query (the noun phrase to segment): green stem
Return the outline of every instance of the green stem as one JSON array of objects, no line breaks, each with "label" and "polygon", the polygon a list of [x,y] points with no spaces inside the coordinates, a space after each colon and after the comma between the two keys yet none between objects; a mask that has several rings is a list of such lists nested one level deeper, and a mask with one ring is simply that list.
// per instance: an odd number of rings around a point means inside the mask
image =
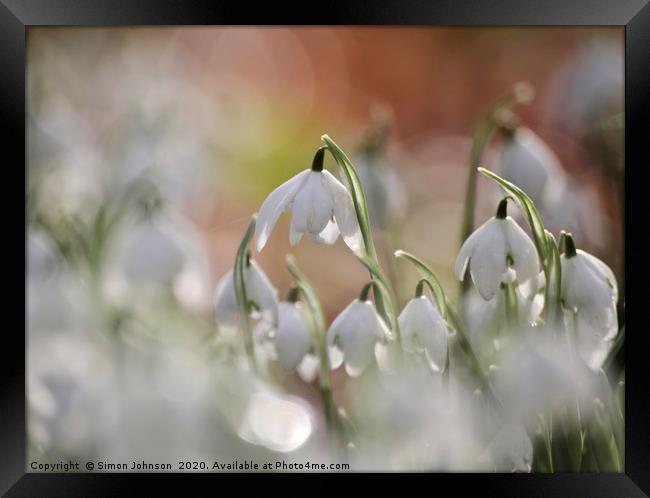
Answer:
[{"label": "green stem", "polygon": [[322,308],[316,292],[310,282],[298,268],[293,255],[287,255],[286,260],[287,268],[295,280],[297,286],[301,292],[309,309],[312,320],[320,362],[320,370],[319,381],[325,421],[329,440],[332,441],[335,436],[336,413],[333,398],[331,383],[331,370],[328,351],[326,322]]},{"label": "green stem", "polygon": [[[476,202],[477,168],[481,165],[481,160],[494,132],[500,125],[499,116],[505,111],[518,104],[527,102],[532,99],[532,90],[529,84],[523,83],[518,83],[507,93],[498,99],[485,115],[474,132],[469,159],[469,171],[465,191],[465,201],[461,224],[460,241],[461,246],[474,229],[474,214]],[[462,307],[462,298],[469,286],[469,279],[465,279],[460,283],[459,298],[459,303]]]},{"label": "green stem", "polygon": [[517,326],[518,322],[518,305],[515,287],[514,283],[508,283],[506,284],[502,284],[502,291],[504,292],[505,302],[505,308],[506,318],[507,324],[509,328],[513,328]]},{"label": "green stem", "polygon": [[233,279],[240,320],[244,338],[244,344],[250,367],[253,372],[257,373],[257,366],[255,358],[253,336],[249,317],[250,315],[250,304],[247,296],[244,277],[248,260],[248,246],[255,229],[256,218],[254,214],[242,239],[236,255],[233,271]]},{"label": "green stem", "polygon": [[372,236],[369,219],[366,199],[362,184],[356,170],[345,153],[326,133],[321,138],[339,166],[344,173],[347,186],[350,191],[358,222],[364,243],[364,250],[356,254],[359,260],[368,268],[371,278],[379,279],[381,284],[381,290],[375,297],[376,306],[379,313],[389,325],[399,341],[401,341],[397,320],[397,304],[394,292],[380,265]]}]

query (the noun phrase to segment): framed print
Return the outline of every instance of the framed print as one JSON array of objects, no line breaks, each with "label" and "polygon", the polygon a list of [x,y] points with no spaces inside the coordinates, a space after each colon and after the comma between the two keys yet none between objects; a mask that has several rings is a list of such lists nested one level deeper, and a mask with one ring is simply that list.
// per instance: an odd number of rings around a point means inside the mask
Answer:
[{"label": "framed print", "polygon": [[[2,101],[7,169],[24,183],[24,199],[5,196],[7,214],[24,202],[24,245],[7,241],[6,248],[25,257],[24,327],[5,328],[1,485],[7,496],[119,495],[163,483],[179,473],[186,479],[222,479],[231,474],[280,474],[289,479],[323,474],[407,474],[497,496],[646,496],[650,487],[644,328],[629,320],[629,254],[632,258],[632,281],[642,282],[643,227],[646,148],[650,43],[650,8],[645,1],[603,2],[406,2],[369,6],[356,1],[324,9],[318,18],[306,8],[241,9],[231,2],[1,1]],[[6,309],[17,314],[19,297],[8,291]],[[632,291],[632,309],[639,309],[642,293]],[[11,177],[5,190],[19,197]],[[8,223],[7,238],[22,230]]]}]

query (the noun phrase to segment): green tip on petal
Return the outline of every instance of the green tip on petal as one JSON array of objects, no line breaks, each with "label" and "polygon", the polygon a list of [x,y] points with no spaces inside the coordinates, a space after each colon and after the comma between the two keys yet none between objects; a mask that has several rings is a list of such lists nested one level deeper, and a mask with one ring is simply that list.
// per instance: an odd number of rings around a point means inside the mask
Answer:
[{"label": "green tip on petal", "polygon": [[565,240],[565,254],[567,258],[571,258],[575,256],[576,256],[577,253],[574,241],[573,240],[572,236],[570,233],[566,233]]},{"label": "green tip on petal", "polygon": [[507,216],[507,204],[509,197],[504,197],[500,202],[497,209],[495,217],[498,219],[505,219]]},{"label": "green tip on petal", "polygon": [[321,172],[323,169],[324,158],[325,152],[325,147],[320,147],[316,152],[312,163],[311,170],[317,172]]}]

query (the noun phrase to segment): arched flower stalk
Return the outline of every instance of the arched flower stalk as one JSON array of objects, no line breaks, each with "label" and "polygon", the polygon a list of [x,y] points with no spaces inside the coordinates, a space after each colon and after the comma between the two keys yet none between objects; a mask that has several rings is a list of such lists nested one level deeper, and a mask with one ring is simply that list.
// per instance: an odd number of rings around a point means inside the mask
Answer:
[{"label": "arched flower stalk", "polygon": [[311,320],[313,333],[320,362],[319,383],[325,419],[330,441],[335,435],[337,424],[336,411],[332,395],[331,376],[331,368],[327,338],[327,329],[324,314],[319,300],[314,288],[298,267],[293,256],[287,255],[286,260],[287,268],[293,277],[296,285],[303,297],[308,308]]},{"label": "arched flower stalk", "polygon": [[367,268],[372,278],[380,284],[375,301],[377,309],[379,313],[395,335],[398,342],[401,340],[397,318],[397,304],[394,291],[380,265],[372,236],[366,198],[360,178],[350,160],[342,149],[327,135],[323,135],[321,138],[345,175],[347,186],[351,194],[360,230],[363,240],[363,249],[354,253],[360,261]]}]

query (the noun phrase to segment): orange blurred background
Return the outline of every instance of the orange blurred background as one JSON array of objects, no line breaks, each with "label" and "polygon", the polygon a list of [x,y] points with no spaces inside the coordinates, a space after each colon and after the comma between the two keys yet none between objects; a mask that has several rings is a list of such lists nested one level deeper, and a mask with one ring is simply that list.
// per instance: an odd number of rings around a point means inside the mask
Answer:
[{"label": "orange blurred background", "polygon": [[[590,194],[595,204],[588,204],[579,244],[609,263],[620,278],[622,270],[621,202],[607,164],[622,162],[622,129],[615,132],[609,158],[592,143],[594,119],[580,99],[607,91],[607,107],[598,109],[598,119],[605,121],[623,113],[623,28],[429,28],[425,27],[309,28],[142,28],[30,28],[28,37],[29,165],[30,187],[49,183],[51,173],[74,162],[81,172],[95,167],[87,180],[94,197],[109,201],[114,183],[145,162],[164,169],[173,191],[169,201],[198,227],[210,259],[212,285],[232,266],[237,246],[249,219],[272,189],[309,165],[323,133],[327,133],[353,157],[377,105],[391,110],[394,120],[385,160],[404,183],[408,197],[407,213],[399,228],[399,246],[430,262],[453,297],[456,285],[452,270],[459,244],[459,228],[471,135],[491,103],[518,81],[530,81],[536,93],[532,103],[515,109],[522,123],[534,130],[557,154],[566,172]],[[263,253],[256,256],[283,296],[291,282],[284,265],[284,254],[295,252],[299,265],[315,284],[330,320],[357,294],[368,275],[339,240],[333,248],[317,246],[306,240],[293,250],[288,243],[288,216],[283,216]],[[493,214],[495,203],[487,194],[488,181],[480,178],[477,224]],[[495,170],[497,139],[486,155],[485,166]],[[416,282],[412,270],[402,266],[408,282]],[[325,165],[335,171],[330,158]]]}]

